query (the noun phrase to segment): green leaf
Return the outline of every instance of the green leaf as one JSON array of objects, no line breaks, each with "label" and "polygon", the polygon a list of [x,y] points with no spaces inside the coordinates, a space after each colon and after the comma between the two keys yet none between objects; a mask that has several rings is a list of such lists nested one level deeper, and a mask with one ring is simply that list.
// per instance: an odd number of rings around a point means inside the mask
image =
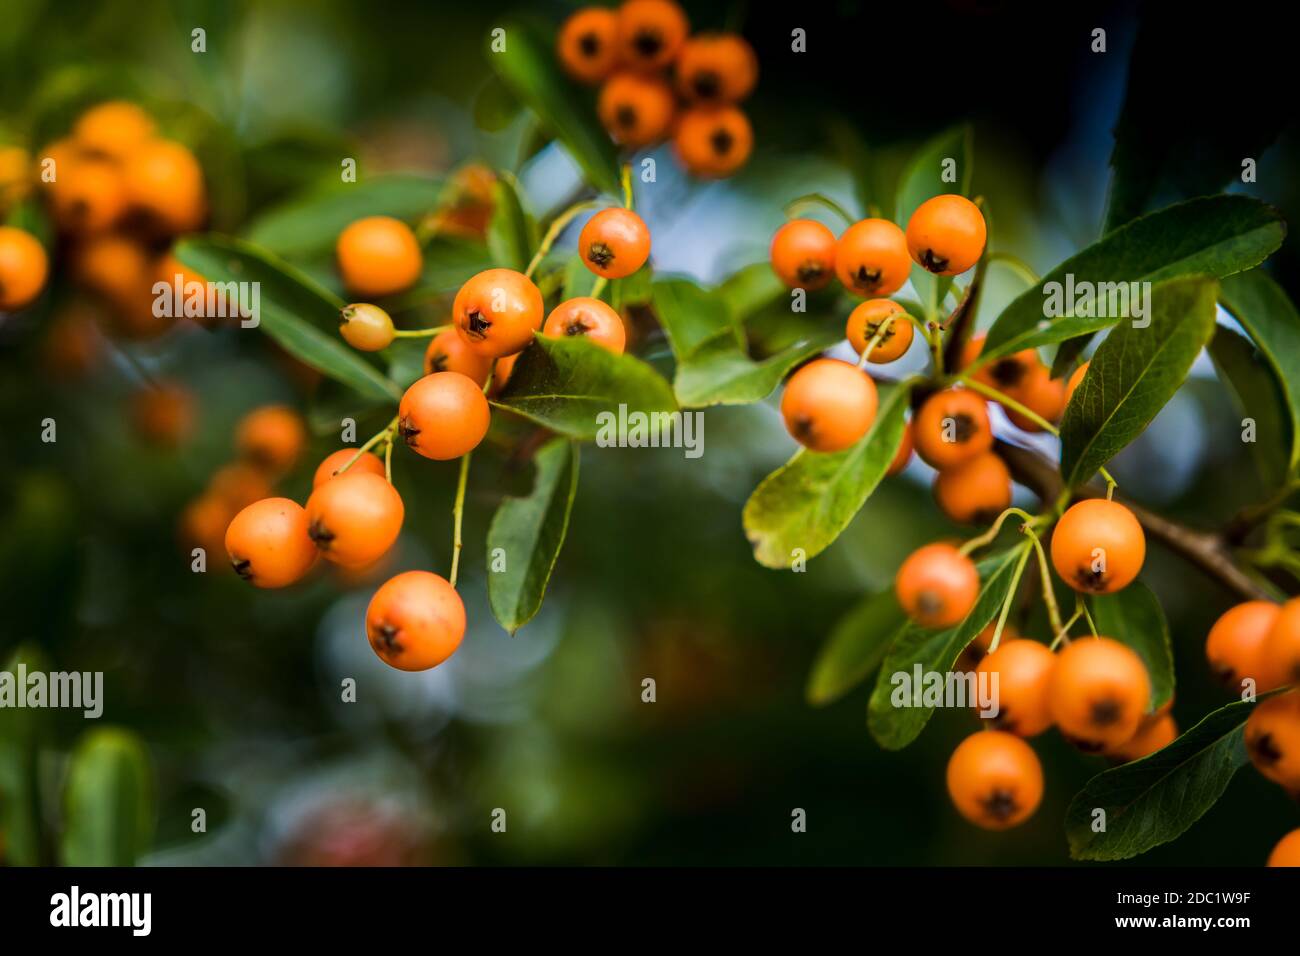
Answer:
[{"label": "green leaf", "polygon": [[513,176],[502,174],[493,185],[494,208],[487,235],[487,245],[495,266],[522,272],[527,268],[538,242],[536,223],[525,209],[519,186]]},{"label": "green leaf", "polygon": [[355,183],[342,183],[291,200],[259,216],[245,231],[245,239],[281,257],[300,257],[332,250],[340,233],[349,223],[365,217],[383,215],[403,220],[414,219],[438,207],[444,188],[444,181],[438,178],[409,174],[390,174],[362,180]]},{"label": "green leaf", "polygon": [[1217,281],[1200,277],[1173,279],[1152,287],[1149,325],[1139,328],[1128,322],[1116,327],[1096,351],[1087,372],[1066,409],[1061,426],[1061,472],[1069,488],[1084,483],[1143,431],[1180,387],[1196,357],[1214,332]]},{"label": "green leaf", "polygon": [[719,295],[712,295],[690,280],[675,278],[662,278],[655,281],[652,288],[652,302],[658,319],[665,332],[674,355],[679,363],[686,361],[708,343],[721,337],[722,333],[729,335],[738,349],[744,347],[744,338],[728,311],[727,305]]},{"label": "green leaf", "polygon": [[562,74],[557,66],[552,43],[533,24],[515,23],[505,27],[506,51],[500,52],[486,51],[487,60],[513,94],[533,111],[542,125],[559,138],[582,169],[588,182],[602,192],[618,194],[620,190],[615,149],[609,137],[599,124],[588,100]]},{"label": "green leaf", "polygon": [[621,423],[636,411],[651,416],[672,413],[678,410],[668,383],[645,363],[629,355],[616,355],[582,337],[558,339],[540,335],[518,358],[505,389],[495,403],[568,437],[583,440],[618,437]]},{"label": "green leaf", "polygon": [[151,762],[143,743],[131,732],[113,728],[101,728],[86,733],[71,758],[65,793],[65,826],[61,849],[62,864],[70,866],[131,866],[149,849],[155,820],[155,794]]},{"label": "green leaf", "polygon": [[[1180,836],[1208,811],[1223,793],[1235,772],[1249,761],[1242,728],[1255,702],[1238,700],[1214,711],[1163,749],[1145,758],[1108,770],[1092,778],[1072,800],[1066,813],[1066,830],[1073,859],[1109,861],[1131,858]],[[1097,833],[1093,828],[1096,809],[1105,811],[1105,830]]]},{"label": "green leaf", "polygon": [[[10,865],[35,866],[42,864],[43,844],[41,833],[41,803],[38,761],[39,752],[49,735],[50,710],[37,708],[23,708],[7,705],[0,708],[0,832],[4,838],[4,858]],[[19,681],[20,667],[25,668],[25,674],[49,672],[48,661],[38,647],[19,646],[3,668],[14,680],[14,693],[25,694],[27,688]]]},{"label": "green leaf", "polygon": [[507,569],[488,573],[488,595],[494,617],[512,635],[535,615],[541,606],[547,585],[564,541],[577,487],[579,464],[579,445],[564,439],[553,439],[541,447],[535,456],[536,478],[532,493],[524,498],[506,498],[494,516],[487,537],[488,554],[504,553]]},{"label": "green leaf", "polygon": [[817,453],[801,449],[787,463],[766,477],[756,488],[743,509],[743,524],[757,561],[768,568],[789,568],[797,550],[809,559],[827,548],[848,525],[884,476],[901,442],[912,383],[908,382],[882,390],[880,407],[870,431],[855,445],[841,452]]},{"label": "green leaf", "polygon": [[824,331],[809,339],[801,340],[773,355],[758,361],[751,359],[735,342],[734,336],[729,332],[724,332],[705,343],[687,359],[678,363],[673,385],[677,400],[682,407],[691,408],[719,405],[747,404],[761,400],[771,394],[793,367],[828,348],[843,338],[842,332]]},{"label": "green leaf", "polygon": [[[913,625],[903,631],[887,652],[868,705],[868,727],[874,739],[885,749],[896,750],[907,746],[917,738],[932,715],[933,709],[917,700],[909,701],[906,706],[894,706],[893,697],[899,692],[895,686],[895,675],[906,675],[910,683],[915,684],[916,667],[920,667],[922,675],[936,674],[946,678],[963,650],[998,614],[1012,586],[1016,570],[1024,566],[1020,559],[1028,554],[1029,541],[1019,546],[986,558],[976,564],[982,583],[980,594],[974,606],[962,622],[947,630],[932,630]],[[913,693],[920,693],[920,688],[913,686]]]},{"label": "green leaf", "polygon": [[[911,158],[900,176],[895,203],[895,220],[904,230],[912,215],[921,204],[938,195],[951,194],[968,195],[973,167],[970,126],[962,125],[948,130],[931,139]],[[939,308],[952,284],[952,277],[936,276],[914,263],[910,276],[913,287],[923,302],[934,302]],[[945,168],[954,160],[957,181],[944,181]]]},{"label": "green leaf", "polygon": [[1239,412],[1255,421],[1255,441],[1248,443],[1267,488],[1280,487],[1285,481],[1291,465],[1290,458],[1295,445],[1295,426],[1287,411],[1287,400],[1284,388],[1267,359],[1249,339],[1224,326],[1217,326],[1208,348],[1219,376],[1236,398]]},{"label": "green leaf", "polygon": [[888,649],[909,624],[891,588],[864,598],[839,620],[819,651],[808,680],[806,695],[811,706],[822,706],[837,700],[864,680],[880,663]]},{"label": "green leaf", "polygon": [[614,309],[622,314],[630,307],[645,305],[651,301],[653,280],[653,271],[648,263],[631,275],[608,284],[606,297]]},{"label": "green leaf", "polygon": [[577,297],[590,296],[597,277],[588,269],[580,256],[574,255],[568,259],[565,265],[563,284],[563,296],[565,300]]},{"label": "green leaf", "polygon": [[[1028,347],[1051,324],[1060,323],[1073,314],[1075,302],[1064,301],[1061,316],[1049,320],[1045,313],[1048,284],[1056,283],[1063,301],[1067,275],[1072,277],[1074,288],[1086,288],[1080,284],[1151,282],[1193,274],[1222,277],[1254,267],[1280,245],[1286,229],[1276,211],[1248,197],[1224,195],[1191,200],[1131,221],[1057,266],[1038,283],[1011,302],[989,330],[983,351],[972,371],[996,359]],[[1072,340],[1071,356],[1078,355],[1087,339],[1082,337]]]},{"label": "green leaf", "polygon": [[1220,300],[1247,332],[1258,347],[1271,368],[1283,392],[1290,435],[1285,448],[1289,473],[1294,474],[1300,464],[1300,443],[1295,439],[1300,433],[1300,314],[1283,289],[1263,271],[1258,269],[1233,276],[1223,282],[1220,292]]},{"label": "green leaf", "polygon": [[196,270],[210,282],[257,283],[260,299],[259,328],[299,360],[369,398],[399,400],[402,391],[340,339],[337,332],[338,314],[344,303],[284,262],[242,240],[216,235],[183,238],[176,247],[176,256],[185,265]]},{"label": "green leaf", "polygon": [[786,298],[789,292],[775,274],[769,262],[763,261],[743,268],[729,277],[717,288],[716,293],[734,324],[741,325],[752,314],[778,300]]},{"label": "green leaf", "polygon": [[492,74],[480,89],[474,100],[473,113],[475,123],[479,128],[489,132],[499,132],[509,126],[519,114],[522,107],[519,101],[498,75]]},{"label": "green leaf", "polygon": [[1151,681],[1151,697],[1147,711],[1152,712],[1173,698],[1175,680],[1172,649],[1168,627],[1164,613],[1155,595],[1142,582],[1135,582],[1115,594],[1088,597],[1098,633],[1112,638],[1136,651],[1144,663]]}]

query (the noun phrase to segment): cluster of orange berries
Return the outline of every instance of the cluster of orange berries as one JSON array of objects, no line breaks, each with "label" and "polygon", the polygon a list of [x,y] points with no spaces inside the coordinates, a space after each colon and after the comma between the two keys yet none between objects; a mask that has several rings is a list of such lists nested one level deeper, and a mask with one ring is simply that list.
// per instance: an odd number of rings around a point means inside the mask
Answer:
[{"label": "cluster of orange berries", "polygon": [[758,77],[758,59],[747,41],[733,33],[704,33],[690,36],[687,15],[674,0],[626,0],[617,10],[590,6],[573,13],[560,28],[557,43],[558,59],[571,77],[587,85],[601,84],[597,107],[600,120],[617,144],[634,149],[649,147],[671,136],[676,156],[691,174],[705,178],[729,177],[747,161],[753,147],[753,132],[747,116],[737,105],[753,91]]}]

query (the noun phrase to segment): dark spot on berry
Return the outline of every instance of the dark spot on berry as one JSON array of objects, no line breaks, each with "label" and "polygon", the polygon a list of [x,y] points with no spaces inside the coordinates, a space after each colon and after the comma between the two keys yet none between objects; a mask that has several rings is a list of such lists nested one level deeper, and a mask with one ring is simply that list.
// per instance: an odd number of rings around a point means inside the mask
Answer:
[{"label": "dark spot on berry", "polygon": [[963,444],[973,439],[979,432],[979,427],[972,417],[964,413],[959,413],[951,417],[952,421],[952,427],[953,443]]},{"label": "dark spot on berry", "polygon": [[710,144],[715,154],[722,156],[726,156],[731,150],[735,142],[734,138],[730,132],[723,128],[717,128],[710,136]]},{"label": "dark spot on berry", "polygon": [[1088,753],[1093,754],[1102,752],[1105,748],[1104,742],[1088,740],[1069,736],[1065,736],[1066,741],[1083,753]]},{"label": "dark spot on berry", "polygon": [[851,275],[855,287],[869,291],[874,291],[880,284],[883,272],[879,269],[870,269],[864,264],[858,266],[857,270]]},{"label": "dark spot on berry", "polygon": [[600,268],[605,268],[614,260],[615,256],[613,250],[606,244],[602,242],[595,242],[590,245],[587,256],[588,261]]},{"label": "dark spot on berry", "polygon": [[943,611],[945,603],[941,594],[930,590],[926,590],[919,593],[917,599],[917,605],[922,614],[928,617],[936,616]]},{"label": "dark spot on berry", "polygon": [[1011,819],[1017,812],[1020,807],[1013,793],[1001,788],[996,788],[980,801],[981,808],[989,818],[1001,822]]},{"label": "dark spot on berry", "polygon": [[811,439],[815,431],[815,423],[813,418],[808,415],[797,415],[793,422],[793,427],[796,437],[802,439]]},{"label": "dark spot on berry", "polygon": [[396,653],[402,650],[396,639],[400,629],[388,623],[382,623],[375,630],[379,640],[374,643],[378,644],[382,643],[384,651],[391,653]]},{"label": "dark spot on berry", "polygon": [[398,428],[399,434],[407,446],[414,447],[418,440],[418,435],[422,432],[407,418],[403,418],[399,421]]},{"label": "dark spot on berry", "polygon": [[1111,697],[1092,701],[1089,711],[1090,722],[1097,727],[1107,727],[1116,723],[1123,717],[1123,707],[1121,702]]},{"label": "dark spot on berry", "polygon": [[250,581],[253,576],[251,565],[251,561],[247,559],[232,559],[231,563],[234,571],[242,580]]},{"label": "dark spot on berry", "polygon": [[818,280],[825,274],[826,270],[823,263],[815,260],[807,260],[799,265],[796,270],[796,274],[800,281],[806,284],[810,284]]},{"label": "dark spot on berry", "polygon": [[1271,733],[1264,732],[1246,741],[1248,748],[1255,763],[1262,766],[1271,767],[1281,760],[1283,755],[1275,742]]},{"label": "dark spot on berry", "polygon": [[564,326],[564,331],[567,336],[580,336],[584,335],[591,330],[586,324],[582,318],[578,317],[571,320]]},{"label": "dark spot on berry", "polygon": [[[886,320],[882,320],[868,323],[864,331],[864,337],[869,341],[879,334],[881,325]],[[882,345],[890,341],[896,334],[897,320],[888,326],[882,336],[879,344]]]},{"label": "dark spot on berry", "polygon": [[1014,358],[1004,358],[994,363],[990,370],[990,376],[998,385],[1005,389],[1017,386],[1025,376],[1028,370],[1022,362]]},{"label": "dark spot on berry", "polygon": [[471,338],[478,340],[484,339],[492,324],[478,309],[468,312],[466,326],[466,331]]},{"label": "dark spot on berry", "polygon": [[578,46],[580,53],[585,57],[590,58],[594,58],[600,53],[600,44],[598,35],[593,32],[588,32],[579,37],[578,42]]},{"label": "dark spot on berry", "polygon": [[615,123],[620,129],[627,130],[632,130],[636,128],[638,120],[636,108],[629,104],[625,104],[618,106],[615,112]]},{"label": "dark spot on berry", "polygon": [[1090,564],[1077,569],[1075,575],[1075,581],[1079,589],[1099,593],[1104,592],[1108,578],[1107,574],[1100,570],[1094,570]]},{"label": "dark spot on berry", "polygon": [[445,353],[439,352],[430,356],[427,366],[427,374],[446,371],[448,357]]},{"label": "dark spot on berry", "polygon": [[663,47],[663,39],[657,30],[649,28],[643,28],[635,34],[632,44],[636,52],[647,59],[654,59]]},{"label": "dark spot on berry", "polygon": [[336,536],[333,532],[329,531],[319,519],[311,523],[308,529],[308,534],[310,538],[317,547],[323,550],[328,550],[331,543]]},{"label": "dark spot on berry", "polygon": [[721,92],[721,81],[717,73],[711,70],[701,70],[692,78],[691,87],[698,98],[707,100],[717,98]]},{"label": "dark spot on berry", "polygon": [[936,256],[932,249],[926,249],[922,256],[922,266],[932,273],[940,273],[944,271],[948,268],[948,259]]}]

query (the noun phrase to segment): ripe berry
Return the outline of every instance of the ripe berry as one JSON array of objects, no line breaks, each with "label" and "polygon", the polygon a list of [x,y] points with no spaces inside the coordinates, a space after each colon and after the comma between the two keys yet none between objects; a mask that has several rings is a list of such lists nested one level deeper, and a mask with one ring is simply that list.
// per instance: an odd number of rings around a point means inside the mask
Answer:
[{"label": "ripe berry", "polygon": [[1146,669],[1140,657],[1130,648],[1112,639],[1087,637],[1077,639],[1060,651],[1048,690],[1052,716],[1064,736],[1082,750],[1095,754],[1119,746],[1130,740],[1138,730],[1150,700],[1151,688]]},{"label": "ripe berry", "polygon": [[1282,605],[1273,626],[1259,648],[1259,668],[1262,689],[1267,690],[1300,681],[1300,600],[1293,598]]},{"label": "ripe berry", "polygon": [[580,256],[590,271],[609,280],[630,276],[644,265],[650,253],[651,241],[648,227],[636,213],[623,208],[612,207],[600,211],[590,218],[581,230],[578,242]]},{"label": "ripe berry", "polygon": [[81,115],[73,129],[73,135],[79,147],[89,153],[96,154],[118,160],[125,158],[133,149],[151,139],[156,133],[155,124],[148,114],[136,104],[124,101],[109,101],[94,106]]},{"label": "ripe berry", "polygon": [[1270,854],[1267,863],[1267,867],[1300,867],[1300,827],[1285,835],[1278,843]]},{"label": "ripe berry", "polygon": [[80,157],[63,165],[57,172],[57,178],[50,185],[50,196],[55,218],[63,231],[75,233],[95,233],[111,228],[125,213],[128,201],[125,185],[117,164],[106,159],[90,157]]},{"label": "ripe berry", "polygon": [[116,307],[122,308],[138,300],[140,290],[150,285],[153,273],[146,250],[138,243],[119,235],[107,234],[91,238],[77,249],[73,263],[73,272],[78,281]]},{"label": "ripe berry", "polygon": [[194,230],[201,226],[207,214],[207,203],[202,169],[191,151],[179,143],[163,140],[149,140],[131,149],[123,164],[123,178],[128,202],[164,231],[172,234]]},{"label": "ripe berry", "polygon": [[133,395],[131,401],[131,419],[138,433],[148,442],[166,448],[174,448],[186,439],[192,431],[195,417],[194,397],[187,389],[175,382],[161,382],[154,386],[145,387]]},{"label": "ripe berry", "polygon": [[493,369],[489,394],[496,396],[502,392],[509,381],[521,352],[506,356],[496,360]]},{"label": "ripe berry", "polygon": [[1070,400],[1084,377],[1089,367],[1090,362],[1084,362],[1072,373],[1068,380],[1066,387],[1066,402]]},{"label": "ripe berry", "polygon": [[814,220],[796,219],[786,223],[777,230],[771,243],[770,257],[775,273],[787,287],[815,291],[824,287],[834,278],[836,242],[835,236],[828,227]]},{"label": "ripe berry", "polygon": [[836,273],[848,291],[861,297],[893,295],[909,278],[911,265],[903,232],[893,223],[886,220],[873,218],[860,221],[848,228],[839,238],[836,250]]},{"label": "ripe berry", "polygon": [[933,467],[942,470],[951,468],[989,451],[994,443],[985,400],[973,391],[964,389],[949,389],[935,394],[926,400],[913,419],[913,437],[919,456]]},{"label": "ripe berry", "polygon": [[[983,366],[973,376],[977,381],[1013,397],[1033,376],[1038,369],[1044,369],[1035,349],[1030,348],[1005,356]],[[960,363],[961,369],[967,369],[981,356],[986,337],[982,335],[968,339],[963,348]]]},{"label": "ripe berry", "polygon": [[624,64],[642,71],[654,70],[667,66],[677,54],[689,32],[689,25],[683,9],[672,0],[626,0],[618,10],[618,30],[619,58]]},{"label": "ripe berry", "polygon": [[425,375],[448,371],[458,372],[470,378],[481,388],[486,384],[493,365],[493,358],[477,353],[461,336],[455,328],[443,330],[431,339],[424,356],[424,371]]},{"label": "ripe berry", "polygon": [[[1067,400],[1065,383],[1061,379],[1052,378],[1048,368],[1040,363],[1031,369],[1018,388],[1008,395],[1049,423],[1055,423],[1060,420]],[[1008,408],[1007,413],[1010,421],[1023,431],[1034,433],[1044,430],[1039,424],[1018,411]]]},{"label": "ripe berry", "polygon": [[675,69],[678,90],[686,100],[709,104],[736,103],[747,97],[756,85],[758,73],[758,61],[750,44],[738,35],[726,33],[715,34],[705,33],[686,39],[678,56]]},{"label": "ripe berry", "polygon": [[1005,463],[996,453],[987,452],[940,472],[935,479],[933,489],[935,499],[941,510],[956,523],[977,525],[989,524],[1011,504],[1012,494],[1011,476]]},{"label": "ripe berry", "polygon": [[848,363],[833,359],[818,359],[802,367],[787,381],[781,403],[781,412],[788,432],[801,444],[815,452],[834,452],[850,447],[867,433],[875,419],[878,401],[875,384],[865,372]]},{"label": "ripe berry", "polygon": [[458,333],[472,351],[484,357],[497,358],[520,351],[532,342],[534,333],[541,327],[544,313],[543,297],[535,284],[523,274],[513,270],[497,268],[483,271],[470,278],[459,290],[453,302],[452,321]]},{"label": "ripe berry", "polygon": [[1061,517],[1053,530],[1050,549],[1053,564],[1061,579],[1077,591],[1098,594],[1107,594],[1122,590],[1138,576],[1145,558],[1145,538],[1141,526],[1130,510],[1117,502],[1101,499],[1087,499],[1074,504]]},{"label": "ripe berry", "polygon": [[622,354],[625,348],[626,334],[622,319],[613,308],[601,300],[589,297],[577,297],[561,303],[550,313],[542,329],[543,334],[554,337],[583,337],[616,354]]},{"label": "ripe berry", "polygon": [[466,376],[456,372],[441,372],[423,377],[410,386],[399,403],[399,433],[406,444],[422,456],[436,460],[457,459],[477,447],[487,432],[490,422],[490,409],[481,388]]},{"label": "ripe berry", "polygon": [[973,607],[979,592],[979,578],[973,562],[953,545],[941,542],[926,545],[913,552],[901,565],[895,578],[895,591],[901,607],[913,621],[927,628],[947,628],[962,621]]},{"label": "ripe berry", "polygon": [[568,16],[560,30],[557,39],[557,53],[563,69],[574,79],[585,84],[595,84],[606,78],[617,65],[617,34],[618,16],[614,11],[599,7],[585,7]]},{"label": "ripe berry", "polygon": [[396,294],[410,288],[419,279],[423,265],[421,249],[413,232],[403,221],[387,216],[371,216],[352,222],[340,233],[336,245],[336,259],[345,287],[360,296],[375,298]]},{"label": "ripe berry", "polygon": [[960,814],[973,824],[989,830],[1004,830],[1022,823],[1035,812],[1043,795],[1043,777],[1041,765],[1032,748],[1017,736],[997,730],[982,730],[966,738],[954,751],[947,766],[947,787],[954,805]]},{"label": "ripe berry", "polygon": [[603,86],[598,97],[597,112],[602,124],[613,140],[621,145],[634,149],[650,146],[664,139],[670,131],[675,111],[675,104],[670,87],[663,79],[622,71],[613,75]]},{"label": "ripe berry", "polygon": [[340,312],[340,333],[347,343],[359,351],[374,352],[385,348],[393,342],[395,335],[395,329],[391,318],[387,312],[378,306],[367,303],[358,303],[345,306]]},{"label": "ripe berry", "polygon": [[48,258],[44,248],[31,234],[12,226],[0,226],[0,312],[16,311],[25,307],[37,298],[44,286],[48,273]]},{"label": "ripe berry", "polygon": [[1245,724],[1245,742],[1248,754],[1255,766],[1265,777],[1292,792],[1300,792],[1300,692],[1291,691],[1263,701],[1256,705]]},{"label": "ripe berry", "polygon": [[[980,662],[989,652],[996,627],[996,619],[984,627],[962,651],[953,667],[953,671],[964,672],[974,671]],[[1010,621],[1004,623],[1001,639],[1001,643],[1022,639],[1022,635]]]},{"label": "ripe berry", "polygon": [[336,477],[341,469],[347,466],[347,470],[342,474],[367,473],[386,478],[385,464],[378,456],[368,451],[362,453],[358,459],[356,449],[344,448],[332,453],[322,460],[313,476],[313,489]]},{"label": "ripe berry", "polygon": [[462,641],[466,626],[464,603],[454,588],[440,576],[426,571],[410,571],[392,577],[378,589],[368,605],[365,620],[367,637],[372,648],[382,661],[405,672],[426,670],[443,662],[453,654]]},{"label": "ripe berry", "polygon": [[343,474],[316,487],[307,501],[308,534],[324,557],[333,562],[348,567],[359,567],[375,561],[388,551],[399,535],[404,517],[404,505],[396,489],[382,476],[350,469]]},{"label": "ripe berry", "polygon": [[997,674],[997,696],[998,714],[988,720],[992,727],[1023,737],[1032,737],[1048,729],[1052,723],[1048,700],[1048,686],[1057,658],[1044,644],[1024,639],[1002,641],[996,650],[982,659],[977,668],[977,674]]},{"label": "ripe berry", "polygon": [[225,546],[235,572],[243,579],[260,588],[277,588],[287,586],[302,578],[316,561],[317,550],[308,534],[308,523],[306,511],[294,501],[284,498],[266,498],[249,505],[239,512],[230,523],[225,536]]},{"label": "ripe berry", "polygon": [[225,501],[232,507],[232,514],[255,502],[272,496],[271,482],[262,470],[246,462],[233,462],[217,470],[209,481],[207,491]]},{"label": "ripe berry", "polygon": [[984,249],[986,238],[986,223],[978,207],[965,197],[950,194],[937,196],[921,204],[909,219],[906,232],[907,247],[912,260],[934,274],[952,276],[964,272],[977,262]]},{"label": "ripe berry", "polygon": [[893,476],[902,472],[910,462],[913,454],[912,426],[909,420],[904,427],[900,444],[888,470],[886,475]]},{"label": "ripe berry", "polygon": [[1126,763],[1141,759],[1162,749],[1174,741],[1178,735],[1177,724],[1169,714],[1152,715],[1143,720],[1134,736],[1129,740],[1119,746],[1106,750],[1105,755],[1120,763]]},{"label": "ripe berry", "polygon": [[306,430],[301,416],[288,407],[273,405],[259,408],[246,415],[236,429],[236,446],[242,456],[256,464],[274,473],[287,472],[297,461],[306,443]]},{"label": "ripe berry", "polygon": [[1242,681],[1253,678],[1256,690],[1268,690],[1263,665],[1262,650],[1279,617],[1280,606],[1272,602],[1256,600],[1235,605],[1218,618],[1210,630],[1206,642],[1205,651],[1211,672],[1225,687],[1235,692],[1243,690]]},{"label": "ripe berry", "polygon": [[240,508],[232,507],[228,501],[209,490],[190,502],[182,512],[179,522],[179,540],[187,550],[196,547],[202,548],[206,555],[214,557],[224,552],[226,531]]},{"label": "ripe berry", "polygon": [[736,172],[748,159],[753,147],[753,132],[749,120],[741,110],[733,106],[697,107],[686,110],[679,119],[673,138],[674,149],[679,160],[689,173],[700,178],[724,178]]},{"label": "ripe berry", "polygon": [[893,320],[869,356],[868,362],[879,364],[889,363],[903,356],[911,345],[914,334],[913,324],[902,306],[890,299],[877,298],[865,301],[857,305],[850,314],[846,326],[846,336],[860,356],[879,331],[884,321],[892,316]]}]

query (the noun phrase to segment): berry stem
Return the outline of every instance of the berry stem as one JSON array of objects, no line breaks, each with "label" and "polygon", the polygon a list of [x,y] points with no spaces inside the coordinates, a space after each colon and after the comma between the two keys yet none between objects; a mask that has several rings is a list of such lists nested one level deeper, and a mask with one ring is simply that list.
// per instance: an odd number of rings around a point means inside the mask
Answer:
[{"label": "berry stem", "polygon": [[876,332],[864,349],[857,364],[857,369],[864,369],[872,352],[879,344],[898,316],[897,313],[887,317],[878,327]]},{"label": "berry stem", "polygon": [[554,243],[563,231],[581,212],[599,205],[598,201],[586,200],[574,204],[565,209],[554,218],[543,237],[532,259],[525,270],[524,275],[531,279],[534,273],[552,247]]},{"label": "berry stem", "polygon": [[609,280],[603,276],[599,276],[595,281],[592,286],[590,293],[591,298],[599,299],[607,286]]},{"label": "berry stem", "polygon": [[384,459],[386,479],[391,486],[392,482],[392,453],[394,444],[391,433],[385,445]]},{"label": "berry stem", "polygon": [[471,457],[472,453],[468,452],[462,456],[455,501],[453,511],[454,528],[453,541],[453,554],[449,578],[449,582],[454,588],[457,582],[460,557],[463,545],[462,528],[465,495]]},{"label": "berry stem", "polygon": [[959,552],[964,555],[968,555],[975,550],[981,548],[995,540],[1001,530],[1002,526],[1008,517],[1014,515],[1022,518],[1025,527],[1035,525],[1043,520],[1042,516],[1036,517],[1017,507],[1010,507],[1000,514],[988,531],[967,541],[959,548]]},{"label": "berry stem", "polygon": [[1083,600],[1081,594],[1077,599],[1075,612],[1056,633],[1053,640],[1049,646],[1049,650],[1055,650],[1063,641],[1068,644],[1069,640],[1068,633],[1071,627],[1076,623],[1083,613]]},{"label": "berry stem", "polygon": [[387,438],[391,447],[393,431],[397,428],[399,417],[395,415],[386,427],[366,441],[346,463],[336,472],[336,476],[345,473],[366,452],[383,440]]},{"label": "berry stem", "polygon": [[1000,404],[1017,412],[1044,430],[1055,436],[1059,437],[1059,431],[1055,426],[1027,407],[1003,393],[967,376],[959,376],[958,380],[965,386]]},{"label": "berry stem", "polygon": [[435,336],[453,327],[448,324],[438,326],[429,328],[406,330],[395,330],[393,334],[395,338],[419,338]]},{"label": "berry stem", "polygon": [[819,206],[829,210],[842,219],[846,226],[851,226],[857,221],[855,217],[851,216],[843,207],[828,197],[819,193],[814,193],[798,197],[786,204],[783,211],[788,220],[797,218],[797,211],[801,208],[807,206]]},{"label": "berry stem", "polygon": [[1060,613],[1051,579],[1049,568],[1045,552],[1041,541],[1029,522],[1023,524],[1021,530],[1031,538],[1032,544],[1037,556],[1042,582],[1044,600],[1048,610],[1050,624],[1054,633],[1059,633],[1062,628]]},{"label": "berry stem", "polygon": [[1105,467],[1099,468],[1099,473],[1105,481],[1107,485],[1106,492],[1106,500],[1113,500],[1113,497],[1117,483]]},{"label": "berry stem", "polygon": [[993,653],[997,648],[1014,600],[1026,564],[1031,552],[1030,545],[1021,545],[1022,552],[1017,562],[1007,594],[1002,604],[992,639],[989,646],[988,653]]},{"label": "berry stem", "polygon": [[633,210],[634,203],[631,174],[631,163],[624,163],[621,169],[620,180],[624,202],[624,207],[629,210]]},{"label": "berry stem", "polygon": [[1080,603],[1080,607],[1093,637],[1099,637],[1098,632],[1090,612],[1088,608],[1086,599],[1081,599]]},{"label": "berry stem", "polygon": [[1000,262],[1004,264],[1012,271],[1019,275],[1031,287],[1037,285],[1040,279],[1036,271],[1022,259],[1010,253],[1004,252],[993,252],[988,255],[989,262]]}]

